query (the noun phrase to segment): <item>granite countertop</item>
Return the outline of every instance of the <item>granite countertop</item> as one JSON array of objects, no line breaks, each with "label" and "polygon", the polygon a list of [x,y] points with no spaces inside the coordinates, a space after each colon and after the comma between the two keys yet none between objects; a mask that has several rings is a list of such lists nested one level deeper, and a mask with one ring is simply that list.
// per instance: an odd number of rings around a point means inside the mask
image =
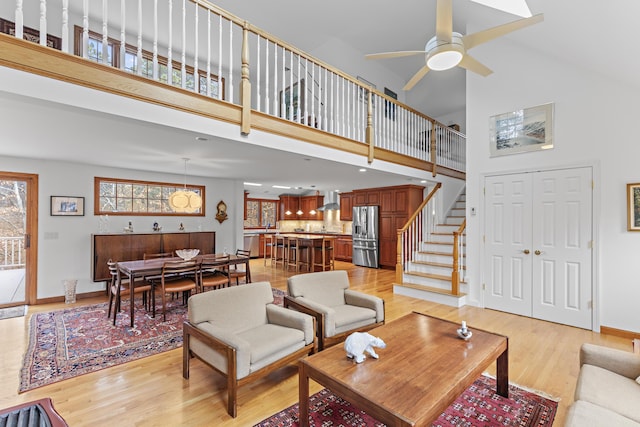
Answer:
[{"label": "granite countertop", "polygon": [[[322,236],[320,235],[337,236],[347,236],[351,237],[350,233],[335,232],[327,231],[321,232],[323,231],[311,231],[307,232],[303,231],[302,232],[296,231],[280,231],[280,234],[298,234],[311,235],[315,235]],[[244,230],[244,235],[267,234],[276,234],[279,233],[275,230],[271,230],[267,231],[258,229],[254,230],[247,229],[249,230]]]}]

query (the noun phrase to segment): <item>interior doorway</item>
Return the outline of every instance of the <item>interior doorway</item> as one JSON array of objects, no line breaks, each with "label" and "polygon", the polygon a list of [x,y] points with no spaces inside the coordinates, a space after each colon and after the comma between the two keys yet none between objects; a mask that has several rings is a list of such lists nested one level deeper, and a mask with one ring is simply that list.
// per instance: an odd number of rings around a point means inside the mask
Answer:
[{"label": "interior doorway", "polygon": [[26,174],[6,172],[0,172],[0,308],[35,303],[37,296],[36,282],[37,268],[37,248],[38,176],[33,174]]},{"label": "interior doorway", "polygon": [[593,204],[592,167],[575,168],[491,176],[485,177],[485,286],[484,297],[485,307],[564,324],[589,329],[593,326],[593,272],[592,263]]}]

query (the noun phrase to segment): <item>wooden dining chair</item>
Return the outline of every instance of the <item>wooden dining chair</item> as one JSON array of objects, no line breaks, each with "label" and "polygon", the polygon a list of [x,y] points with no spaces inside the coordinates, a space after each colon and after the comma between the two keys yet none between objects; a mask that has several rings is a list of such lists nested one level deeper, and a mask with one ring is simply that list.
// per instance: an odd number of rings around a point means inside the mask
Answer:
[{"label": "wooden dining chair", "polygon": [[203,292],[210,289],[218,289],[230,286],[229,263],[230,255],[224,256],[203,256],[201,260],[199,271],[199,283],[200,291]]},{"label": "wooden dining chair", "polygon": [[[248,283],[247,280],[246,264],[242,264],[235,264],[229,266],[229,276],[230,280],[235,280],[236,285],[239,285],[239,279],[244,278],[245,284]],[[236,257],[250,258],[250,250],[240,249],[236,249]]]},{"label": "wooden dining chair", "polygon": [[[186,303],[192,291],[197,291],[198,285],[198,271],[199,267],[196,261],[168,261],[163,264],[160,282],[160,288],[162,304],[163,320],[166,321],[166,293],[182,293],[183,297],[183,303]],[[155,291],[152,294],[153,313],[155,317]]]},{"label": "wooden dining chair", "polygon": [[130,304],[134,304],[135,298],[135,294],[142,294],[144,307],[148,310],[152,299],[154,299],[149,295],[153,288],[152,284],[143,280],[133,283],[133,295],[131,295],[131,289],[132,285],[129,280],[122,280],[118,284],[118,272],[117,263],[110,260],[107,263],[111,277],[111,280],[109,286],[109,301],[108,318],[110,318],[113,307],[113,323],[115,327],[117,314],[121,308],[121,302],[122,296],[129,296]]}]

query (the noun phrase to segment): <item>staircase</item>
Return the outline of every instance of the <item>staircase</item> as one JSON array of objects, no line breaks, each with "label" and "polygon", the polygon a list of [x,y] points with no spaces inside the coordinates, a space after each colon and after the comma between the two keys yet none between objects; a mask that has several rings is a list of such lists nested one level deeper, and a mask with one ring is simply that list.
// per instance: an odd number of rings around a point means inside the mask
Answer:
[{"label": "staircase", "polygon": [[[454,205],[450,210],[442,223],[435,225],[434,230],[426,240],[420,243],[420,249],[414,252],[402,276],[402,284],[394,284],[394,293],[395,293],[457,307],[461,307],[466,304],[466,294],[462,293],[458,295],[451,294],[452,284],[454,241],[454,233],[465,220],[466,204],[465,194],[461,194]],[[464,285],[465,272],[464,252],[460,256],[461,272],[460,284]]]}]

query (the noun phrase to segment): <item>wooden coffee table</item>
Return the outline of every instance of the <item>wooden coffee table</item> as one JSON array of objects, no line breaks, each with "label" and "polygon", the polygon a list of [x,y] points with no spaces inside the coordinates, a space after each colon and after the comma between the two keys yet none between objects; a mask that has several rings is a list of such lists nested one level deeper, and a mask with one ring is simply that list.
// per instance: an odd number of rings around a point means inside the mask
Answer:
[{"label": "wooden coffee table", "polygon": [[396,426],[418,426],[429,425],[492,363],[497,359],[497,393],[508,398],[508,337],[471,328],[473,335],[470,340],[465,341],[457,337],[458,324],[414,312],[370,331],[372,335],[382,338],[388,346],[384,349],[375,349],[380,357],[377,361],[369,356],[362,364],[356,364],[347,358],[343,345],[337,345],[301,360],[299,364],[299,392],[300,426],[308,426],[309,404],[309,378],[317,382],[385,424]]}]

